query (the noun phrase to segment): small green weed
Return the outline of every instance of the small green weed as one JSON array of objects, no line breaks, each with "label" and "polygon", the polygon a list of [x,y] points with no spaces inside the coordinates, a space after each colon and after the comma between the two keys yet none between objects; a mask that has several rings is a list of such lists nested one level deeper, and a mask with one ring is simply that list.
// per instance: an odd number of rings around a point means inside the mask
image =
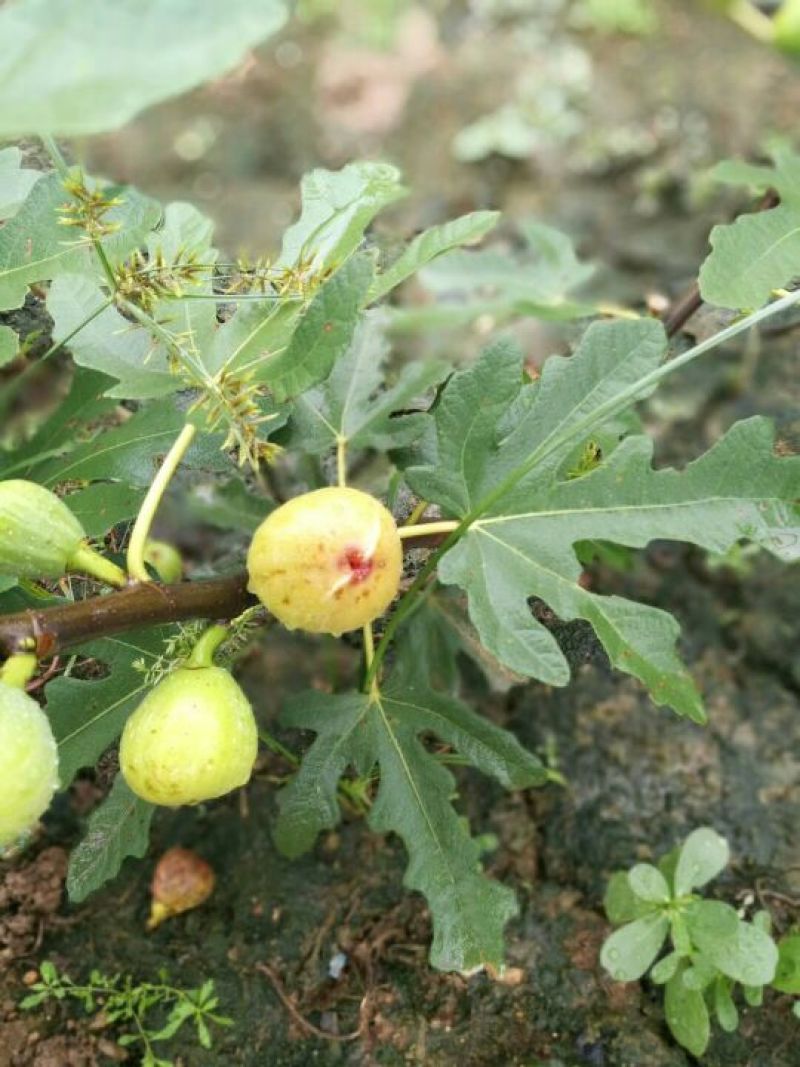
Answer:
[{"label": "small green weed", "polygon": [[[137,982],[129,975],[116,974],[108,976],[96,970],[92,970],[87,984],[76,984],[66,974],[60,973],[52,962],[44,961],[40,968],[41,980],[31,986],[31,992],[22,1001],[20,1007],[26,1011],[52,999],[63,1001],[70,999],[79,1001],[88,1014],[100,1016],[107,1022],[127,1029],[117,1040],[123,1046],[141,1044],[141,1067],[173,1067],[171,1060],[157,1057],[152,1044],[169,1040],[188,1022],[194,1023],[199,1041],[203,1048],[210,1049],[213,1042],[209,1025],[232,1026],[234,1021],[217,1013],[218,999],[211,979],[195,989],[182,989],[169,984],[167,974],[161,970],[158,983]],[[164,1022],[159,1026],[153,1021],[154,1017]]]}]

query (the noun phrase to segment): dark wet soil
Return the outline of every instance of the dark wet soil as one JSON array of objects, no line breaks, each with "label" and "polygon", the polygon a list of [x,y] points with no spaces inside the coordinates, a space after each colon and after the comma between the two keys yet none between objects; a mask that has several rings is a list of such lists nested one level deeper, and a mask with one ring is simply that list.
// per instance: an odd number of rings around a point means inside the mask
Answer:
[{"label": "dark wet soil", "polygon": [[[470,772],[460,777],[460,803],[476,830],[497,836],[487,866],[518,892],[522,914],[508,929],[508,974],[504,982],[436,974],[426,964],[430,927],[422,899],[403,892],[403,850],[349,820],[307,857],[290,862],[277,854],[269,838],[281,761],[269,757],[245,793],[200,810],[159,813],[149,857],[126,865],[123,878],[81,906],[69,906],[59,890],[64,853],[78,837],[78,817],[65,800],[39,843],[15,864],[0,866],[0,891],[8,916],[0,927],[0,1067],[56,1067],[116,1062],[118,1030],[91,1030],[76,1012],[53,1008],[20,1015],[25,975],[48,957],[78,979],[94,967],[150,980],[163,966],[185,986],[212,977],[235,1028],[221,1032],[211,1053],[184,1036],[164,1050],[187,1067],[346,1065],[682,1067],[692,1062],[665,1030],[660,994],[647,983],[615,984],[598,967],[598,948],[608,931],[600,903],[609,872],[668,850],[695,826],[710,823],[732,843],[733,865],[711,892],[740,907],[769,907],[779,931],[800,920],[800,572],[757,557],[746,574],[710,568],[700,553],[656,543],[629,574],[592,573],[597,589],[630,593],[673,612],[683,624],[683,650],[707,696],[710,724],[702,729],[655,708],[634,682],[609,672],[589,633],[573,626],[561,633],[574,665],[574,684],[558,692],[533,683],[499,696],[471,675],[466,696],[531,747],[555,757],[568,785],[508,796]],[[790,129],[800,103],[797,70],[689,3],[666,5],[668,36],[651,40],[588,40],[598,79],[587,110],[590,129],[652,132],[646,153],[579,166],[577,148],[530,164],[494,159],[472,167],[453,162],[448,141],[461,124],[502,101],[509,59],[523,67],[526,53],[503,24],[478,41],[446,21],[439,64],[417,81],[395,127],[375,134],[327,125],[310,73],[319,57],[312,30],[289,36],[301,58],[287,69],[272,50],[242,84],[206,90],[160,110],[92,149],[104,169],[160,195],[191,197],[220,219],[222,246],[274,246],[294,206],[296,179],[313,164],[337,165],[362,151],[403,164],[416,196],[391,223],[399,233],[478,205],[502,206],[512,219],[533,212],[570,230],[608,268],[602,283],[616,299],[638,300],[651,289],[675,293],[694,273],[704,254],[708,225],[733,205],[693,187],[686,175],[723,154],[756,151],[767,129]],[[797,332],[762,336],[759,348],[724,352],[660,393],[648,416],[663,459],[681,463],[708,445],[731,421],[757,412],[773,416],[787,445],[800,444]],[[242,678],[262,719],[273,726],[281,695],[320,680],[342,685],[356,662],[353,649],[272,636],[242,664]],[[737,1035],[716,1033],[704,1062],[716,1067],[800,1067],[800,1032],[787,997],[769,993],[762,1009],[744,1008]],[[148,888],[156,856],[174,843],[195,849],[215,866],[219,883],[210,903],[147,934]],[[224,131],[200,161],[188,163],[171,146],[200,109]],[[521,327],[518,334],[532,347],[547,343],[536,328]],[[330,977],[331,960],[342,951],[348,960],[340,978]],[[658,172],[657,195],[644,195],[649,172]]]}]

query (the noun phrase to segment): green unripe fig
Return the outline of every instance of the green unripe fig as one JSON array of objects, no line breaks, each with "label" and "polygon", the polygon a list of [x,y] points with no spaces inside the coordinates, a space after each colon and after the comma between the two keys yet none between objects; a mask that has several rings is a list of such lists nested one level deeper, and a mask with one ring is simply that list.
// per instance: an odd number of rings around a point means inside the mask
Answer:
[{"label": "green unripe fig", "polygon": [[113,585],[123,585],[126,579],[124,572],[88,546],[85,532],[81,524],[65,503],[49,490],[34,482],[14,479],[0,482],[0,574],[20,578],[61,578],[68,570],[85,572]]},{"label": "green unripe fig", "polygon": [[144,553],[144,560],[154,568],[163,583],[176,583],[181,580],[183,571],[183,561],[180,553],[174,546],[166,542],[151,539],[147,541]]},{"label": "green unripe fig", "polygon": [[78,552],[86,537],[81,524],[64,502],[43,486],[23,480],[0,481],[0,572],[18,577],[35,578],[41,577],[59,578],[66,572],[69,562]]},{"label": "green unripe fig", "polygon": [[343,487],[330,487],[295,497],[271,513],[254,533],[248,554],[249,588],[286,627],[337,635],[361,627],[385,612],[398,590],[402,571],[402,543],[393,517],[377,499],[361,491]]},{"label": "green unripe fig", "polygon": [[218,797],[243,785],[249,780],[256,757],[258,740],[257,729],[250,704],[239,686],[228,671],[214,666],[186,666],[167,676],[147,695],[125,725],[120,748],[120,765],[127,784],[138,795],[151,803],[171,807],[192,804]]},{"label": "green unripe fig", "polygon": [[0,849],[12,843],[33,826],[48,807],[58,786],[58,760],[56,743],[47,717],[38,704],[20,687],[0,680]]}]

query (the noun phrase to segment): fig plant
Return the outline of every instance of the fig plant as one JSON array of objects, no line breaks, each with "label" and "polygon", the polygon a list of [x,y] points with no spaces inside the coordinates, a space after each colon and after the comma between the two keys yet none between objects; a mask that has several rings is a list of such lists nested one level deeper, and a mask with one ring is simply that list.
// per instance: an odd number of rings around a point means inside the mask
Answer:
[{"label": "fig plant", "polygon": [[[699,298],[692,293],[662,322],[634,309],[610,310],[572,295],[589,273],[566,236],[540,224],[528,226],[524,288],[517,262],[496,249],[468,250],[498,223],[497,212],[478,211],[424,231],[392,258],[364,238],[376,214],[406,194],[396,167],[373,162],[311,172],[302,182],[300,212],[274,258],[249,263],[226,261],[214,247],[211,221],[187,203],[160,204],[139,192],[83,173],[53,138],[108,128],[144,105],[201,80],[204,71],[160,68],[157,86],[127,64],[125,100],[114,107],[117,70],[92,35],[112,34],[137,5],[124,0],[92,30],[72,37],[64,79],[106,62],[109,90],[102,102],[84,85],[45,87],[21,109],[0,108],[0,135],[38,135],[53,169],[32,177],[13,156],[14,188],[27,187],[0,229],[0,311],[43,303],[52,325],[51,347],[12,376],[0,396],[0,410],[11,411],[22,382],[68,351],[73,369],[68,396],[32,433],[9,431],[0,466],[11,513],[26,503],[33,482],[77,518],[70,537],[105,542],[107,570],[89,567],[85,550],[64,545],[57,565],[36,515],[0,528],[0,652],[50,662],[43,691],[63,789],[121,738],[121,773],[72,856],[67,888],[77,901],[115,875],[126,856],[144,854],[154,804],[196,803],[244,785],[254,764],[256,735],[250,706],[229,674],[210,659],[217,644],[228,654],[273,621],[327,636],[360,629],[364,664],[348,692],[309,692],[286,703],[280,721],[317,735],[278,798],[274,837],[282,852],[297,856],[340,820],[342,795],[355,796],[373,831],[399,835],[410,855],[405,885],[427,896],[433,922],[432,964],[462,973],[502,967],[504,926],[518,909],[513,892],[482,871],[481,847],[454,805],[453,754],[512,790],[544,785],[559,777],[517,739],[459,698],[458,668],[461,651],[520,676],[563,687],[571,673],[558,641],[530,604],[538,597],[562,620],[583,619],[593,627],[612,664],[644,685],[654,701],[701,725],[706,719],[701,693],[677,653],[678,623],[665,610],[586,587],[581,560],[587,542],[641,549],[655,538],[685,541],[717,554],[747,541],[788,562],[799,557],[800,458],[777,448],[771,422],[758,416],[740,422],[684,470],[652,467],[653,442],[636,419],[636,405],[689,363],[800,302],[792,246],[800,157],[782,152],[774,167],[735,171],[746,183],[774,189],[780,207],[714,232],[700,292],[737,316],[693,347],[671,344]],[[388,358],[392,327],[404,317],[386,298],[416,274],[434,294],[433,321],[464,323],[477,311],[451,298],[459,290],[501,308],[504,321],[531,316],[572,323],[575,348],[532,373],[518,344],[501,335],[473,362],[410,361],[400,368]],[[220,555],[215,574],[164,586],[153,581],[152,527],[165,497],[188,515],[232,532],[240,563]],[[59,33],[41,2],[1,9],[0,31]],[[260,39],[279,24],[237,2],[226,9],[226,33],[242,22],[242,41]],[[17,66],[2,83],[24,96],[26,68]],[[9,829],[22,831],[41,814],[38,799]],[[54,783],[52,766],[42,766],[42,802]],[[51,658],[66,648],[77,657],[66,671]],[[90,580],[64,582],[63,568],[78,567]],[[185,61],[203,66],[202,40]],[[13,810],[21,794],[3,778]],[[209,630],[178,624],[207,619]]]}]

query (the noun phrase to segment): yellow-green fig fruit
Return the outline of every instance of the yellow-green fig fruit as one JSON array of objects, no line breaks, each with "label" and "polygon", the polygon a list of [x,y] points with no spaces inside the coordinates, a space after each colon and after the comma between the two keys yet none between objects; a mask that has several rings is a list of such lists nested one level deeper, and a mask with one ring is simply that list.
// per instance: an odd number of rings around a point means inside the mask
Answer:
[{"label": "yellow-green fig fruit", "polygon": [[120,767],[127,783],[136,794],[152,803],[170,807],[192,804],[218,797],[243,785],[249,780],[257,753],[258,735],[251,707],[240,687],[227,670],[213,666],[180,668],[162,680],[145,698],[124,726],[120,750]]},{"label": "yellow-green fig fruit", "polygon": [[38,704],[21,688],[0,682],[0,849],[12,843],[35,824],[48,807],[58,786],[58,760],[56,743],[47,717]]},{"label": "yellow-green fig fruit", "polygon": [[384,613],[398,591],[402,568],[402,545],[393,517],[376,498],[352,488],[330,487],[296,497],[272,512],[255,532],[248,553],[249,588],[285,626],[320,633],[340,634],[360,627]]},{"label": "yellow-green fig fruit", "polygon": [[0,573],[17,577],[36,578],[59,578],[66,572],[69,562],[81,548],[86,536],[81,524],[64,502],[43,486],[23,480],[0,481]]},{"label": "yellow-green fig fruit", "polygon": [[127,577],[121,569],[88,546],[84,529],[67,505],[51,491],[34,482],[14,479],[0,482],[0,574],[18,578],[61,578],[68,570],[85,572],[110,585],[124,585]]},{"label": "yellow-green fig fruit", "polygon": [[146,544],[144,554],[144,560],[154,568],[163,583],[176,583],[181,580],[183,572],[183,562],[180,552],[172,545],[166,542],[150,539]]}]

